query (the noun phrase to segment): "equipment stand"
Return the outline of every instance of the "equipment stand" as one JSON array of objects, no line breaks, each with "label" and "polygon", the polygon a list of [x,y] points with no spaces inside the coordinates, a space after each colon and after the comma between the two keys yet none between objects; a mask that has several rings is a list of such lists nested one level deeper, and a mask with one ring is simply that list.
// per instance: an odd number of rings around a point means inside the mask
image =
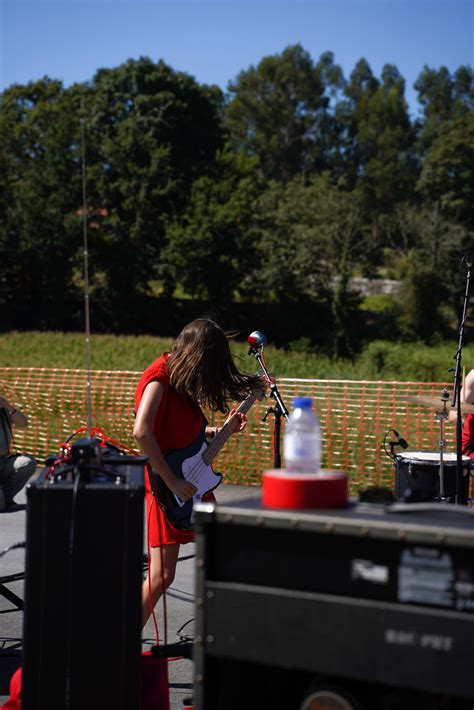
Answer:
[{"label": "equipment stand", "polygon": [[253,354],[258,362],[263,373],[265,379],[268,383],[270,388],[270,395],[275,401],[275,405],[268,409],[263,420],[264,422],[271,412],[275,415],[273,443],[273,468],[281,468],[280,437],[281,439],[281,417],[284,416],[287,420],[289,416],[288,411],[282,399],[275,382],[273,382],[271,376],[266,367],[263,355],[263,344],[259,347],[251,346],[249,350],[249,354]]},{"label": "equipment stand", "polygon": [[438,445],[439,445],[440,462],[439,471],[439,502],[449,502],[445,497],[444,484],[444,449],[446,443],[444,437],[444,421],[448,418],[447,403],[449,396],[448,390],[445,388],[442,393],[441,398],[443,405],[442,409],[435,412],[435,417],[439,422],[440,433]]},{"label": "equipment stand", "polygon": [[15,606],[17,610],[23,610],[24,605],[23,601],[20,597],[5,586],[7,584],[12,582],[21,581],[25,579],[25,572],[8,575],[0,578],[0,596],[3,596]]},{"label": "equipment stand", "polygon": [[466,280],[466,284],[459,335],[458,349],[455,355],[456,365],[454,369],[454,378],[451,407],[453,408],[457,405],[456,440],[457,448],[456,491],[455,504],[467,504],[467,499],[463,492],[463,474],[462,451],[462,426],[461,395],[462,349],[464,342],[464,332],[469,294],[472,262],[469,257],[464,256],[461,261],[461,265],[464,263],[467,269]]}]

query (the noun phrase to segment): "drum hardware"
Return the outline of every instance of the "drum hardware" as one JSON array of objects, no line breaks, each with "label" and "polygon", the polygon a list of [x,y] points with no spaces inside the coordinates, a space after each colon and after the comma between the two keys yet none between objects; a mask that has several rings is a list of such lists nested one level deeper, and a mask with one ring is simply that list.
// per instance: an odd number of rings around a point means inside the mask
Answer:
[{"label": "drum hardware", "polygon": [[444,483],[444,451],[446,443],[444,436],[444,420],[447,420],[449,415],[447,409],[447,403],[449,399],[449,394],[448,389],[444,388],[440,398],[443,404],[442,409],[436,410],[435,419],[439,421],[440,434],[439,443],[438,441],[440,455],[439,478],[439,489],[440,493],[439,498],[439,502],[449,502],[447,498],[445,498]]},{"label": "drum hardware", "polygon": [[[446,444],[444,437],[444,422],[449,419],[450,411],[455,411],[451,406],[448,412],[447,402],[450,398],[450,394],[447,388],[444,388],[440,396],[434,397],[421,395],[413,396],[415,395],[406,396],[406,401],[420,405],[435,410],[435,418],[439,423],[439,439],[438,443],[439,457],[439,497],[435,498],[439,502],[449,502],[449,497],[445,497],[444,464],[444,451]],[[474,413],[474,405],[463,402],[460,404],[461,414]],[[409,474],[411,470],[409,465]]]},{"label": "drum hardware", "polygon": [[[440,397],[436,397],[421,395],[410,395],[403,398],[406,402],[417,404],[424,407],[436,410],[439,408],[441,399]],[[461,413],[463,414],[474,413],[474,405],[466,402],[461,402]],[[455,408],[450,407],[449,410],[455,412]],[[443,392],[447,391],[449,400],[449,391],[445,389]]]},{"label": "drum hardware", "polygon": [[[408,449],[408,444],[406,440],[400,436],[398,432],[394,429],[390,429],[384,434],[383,445],[386,454],[394,461],[395,459],[395,447],[399,446],[404,449]],[[388,443],[390,447],[390,454],[387,450],[387,438],[390,433],[394,434],[396,438],[396,441],[389,441]]]}]

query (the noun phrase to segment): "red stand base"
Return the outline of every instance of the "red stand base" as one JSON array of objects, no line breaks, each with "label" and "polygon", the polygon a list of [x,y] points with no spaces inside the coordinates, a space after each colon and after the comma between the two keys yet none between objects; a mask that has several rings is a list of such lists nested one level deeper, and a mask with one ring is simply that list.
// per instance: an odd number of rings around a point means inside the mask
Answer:
[{"label": "red stand base", "polygon": [[337,508],[346,506],[348,497],[348,478],[346,473],[337,471],[322,470],[318,475],[312,474],[290,473],[282,469],[273,469],[263,473],[262,498],[263,506],[268,507],[290,509]]}]

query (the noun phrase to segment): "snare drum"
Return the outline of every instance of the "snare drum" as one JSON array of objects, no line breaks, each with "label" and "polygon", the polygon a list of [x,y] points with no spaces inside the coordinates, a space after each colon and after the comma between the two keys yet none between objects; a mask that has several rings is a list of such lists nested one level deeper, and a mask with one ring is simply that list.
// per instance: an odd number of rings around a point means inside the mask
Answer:
[{"label": "snare drum", "polygon": [[[439,452],[406,451],[395,455],[394,461],[395,471],[395,494],[398,499],[413,502],[427,502],[436,500],[440,494],[440,456]],[[444,452],[443,461],[444,497],[455,503],[456,490],[457,454]],[[463,471],[462,500],[466,502],[469,497],[469,486],[471,461],[470,457],[462,456]]]}]

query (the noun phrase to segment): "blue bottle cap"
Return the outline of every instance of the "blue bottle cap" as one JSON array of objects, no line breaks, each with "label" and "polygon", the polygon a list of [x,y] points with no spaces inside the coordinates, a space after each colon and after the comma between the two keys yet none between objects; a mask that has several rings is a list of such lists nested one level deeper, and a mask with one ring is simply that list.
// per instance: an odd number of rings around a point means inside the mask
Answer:
[{"label": "blue bottle cap", "polygon": [[308,397],[295,397],[293,400],[293,407],[296,408],[311,408],[312,406],[312,399]]}]

